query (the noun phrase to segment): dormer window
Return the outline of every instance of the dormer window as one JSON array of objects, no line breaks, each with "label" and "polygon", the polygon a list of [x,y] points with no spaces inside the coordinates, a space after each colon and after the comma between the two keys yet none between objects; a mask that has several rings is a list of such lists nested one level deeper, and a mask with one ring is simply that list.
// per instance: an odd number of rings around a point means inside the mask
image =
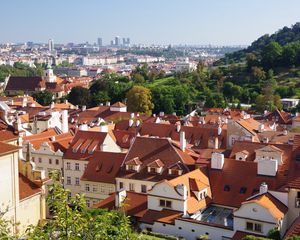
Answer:
[{"label": "dormer window", "polygon": [[155,161],[149,163],[148,165],[147,163],[147,167],[148,173],[158,173],[158,174],[162,173],[164,165],[164,163],[159,159],[158,159],[154,160]]},{"label": "dormer window", "polygon": [[134,158],[130,160],[125,163],[126,167],[126,170],[129,171],[134,171],[138,172],[140,169],[140,167],[142,163],[137,156],[136,158]]},{"label": "dormer window", "polygon": [[180,169],[169,169],[168,172],[169,175],[173,175],[177,176],[178,175],[182,175],[182,170]]}]

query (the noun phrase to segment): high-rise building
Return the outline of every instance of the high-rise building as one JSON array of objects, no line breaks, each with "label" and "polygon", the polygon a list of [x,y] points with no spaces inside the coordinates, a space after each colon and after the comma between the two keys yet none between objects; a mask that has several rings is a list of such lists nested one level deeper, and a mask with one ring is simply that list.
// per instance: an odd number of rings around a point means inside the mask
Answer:
[{"label": "high-rise building", "polygon": [[54,43],[53,39],[49,39],[48,42],[48,48],[49,52],[53,52],[54,50]]},{"label": "high-rise building", "polygon": [[103,45],[102,46],[103,42],[102,44],[102,38],[98,37],[100,38],[97,39],[98,47],[102,47]]},{"label": "high-rise building", "polygon": [[130,38],[127,38],[127,45],[130,45]]},{"label": "high-rise building", "polygon": [[121,44],[121,40],[119,36],[116,36],[115,39],[115,46],[120,46]]},{"label": "high-rise building", "polygon": [[127,43],[126,38],[123,38],[122,44],[125,46],[126,44],[127,46]]}]

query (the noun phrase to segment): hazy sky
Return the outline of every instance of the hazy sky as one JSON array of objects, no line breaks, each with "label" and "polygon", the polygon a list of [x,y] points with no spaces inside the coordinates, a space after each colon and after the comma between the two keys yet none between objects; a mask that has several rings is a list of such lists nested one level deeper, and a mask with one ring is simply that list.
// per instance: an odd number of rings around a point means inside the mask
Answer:
[{"label": "hazy sky", "polygon": [[284,26],[289,26],[300,20],[300,0],[294,0],[47,0],[0,0],[0,42],[23,42],[27,41],[46,42],[49,38],[53,38],[55,42],[95,42],[98,37],[102,37],[105,44],[117,35],[131,38],[133,43],[151,43],[176,44],[180,43],[195,44],[220,44],[224,45],[239,44],[249,44],[262,34],[271,33]]}]

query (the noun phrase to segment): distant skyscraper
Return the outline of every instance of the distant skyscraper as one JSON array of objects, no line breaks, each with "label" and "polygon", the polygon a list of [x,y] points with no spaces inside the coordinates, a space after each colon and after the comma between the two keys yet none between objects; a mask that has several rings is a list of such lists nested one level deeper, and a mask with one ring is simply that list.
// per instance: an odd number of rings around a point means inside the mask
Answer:
[{"label": "distant skyscraper", "polygon": [[125,46],[126,44],[127,46],[126,38],[123,38],[122,44]]},{"label": "distant skyscraper", "polygon": [[111,47],[112,46],[114,45],[114,41],[112,39],[110,42]]},{"label": "distant skyscraper", "polygon": [[115,39],[115,44],[116,46],[120,46],[121,45],[121,41],[119,36],[116,36]]},{"label": "distant skyscraper", "polygon": [[54,50],[54,43],[53,39],[49,39],[48,42],[48,48],[49,52],[53,52]]},{"label": "distant skyscraper", "polygon": [[130,45],[130,38],[127,38],[127,45]]},{"label": "distant skyscraper", "polygon": [[99,47],[102,47],[102,38],[98,38],[97,41]]}]

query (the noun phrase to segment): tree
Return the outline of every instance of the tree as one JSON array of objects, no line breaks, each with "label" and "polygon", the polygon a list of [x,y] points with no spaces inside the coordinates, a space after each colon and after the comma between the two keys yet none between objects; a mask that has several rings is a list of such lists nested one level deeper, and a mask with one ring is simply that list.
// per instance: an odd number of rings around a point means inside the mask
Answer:
[{"label": "tree", "polygon": [[63,188],[63,184],[58,180],[57,173],[53,175],[53,184],[49,186],[49,193],[47,199],[47,203],[52,214],[53,218],[46,223],[36,226],[38,227],[31,226],[28,230],[28,234],[27,239],[32,240],[60,239],[64,240],[66,239],[70,240],[91,239],[109,239],[113,240],[132,239],[132,232],[129,219],[121,210],[114,210],[110,211],[104,210],[91,210],[87,208],[83,195],[78,194],[74,196],[70,197],[69,196],[70,191]]},{"label": "tree", "polygon": [[74,105],[78,105],[81,106],[85,105],[86,106],[90,104],[90,93],[88,89],[81,87],[73,87],[71,91],[68,96],[68,101]]},{"label": "tree", "polygon": [[107,93],[108,92],[102,91],[97,92],[99,93],[95,93],[91,95],[91,106],[96,106],[100,104],[101,103],[105,103],[109,101],[110,101],[110,99]]},{"label": "tree", "polygon": [[144,76],[138,73],[135,73],[132,78],[135,83],[138,84],[142,84],[146,81],[145,80]]},{"label": "tree", "polygon": [[149,89],[141,86],[135,86],[130,89],[126,95],[127,99],[127,104],[128,110],[134,112],[138,112],[143,113],[147,115],[151,115],[153,107],[154,107],[152,102],[150,101],[152,100],[151,93]]},{"label": "tree", "polygon": [[53,93],[51,91],[47,90],[43,91],[41,91],[33,93],[32,97],[40,104],[44,106],[46,106],[50,105],[53,100]]},{"label": "tree", "polygon": [[282,54],[282,48],[280,44],[274,41],[273,41],[264,47],[262,54],[262,62],[263,66],[267,69],[275,67],[278,65]]}]

